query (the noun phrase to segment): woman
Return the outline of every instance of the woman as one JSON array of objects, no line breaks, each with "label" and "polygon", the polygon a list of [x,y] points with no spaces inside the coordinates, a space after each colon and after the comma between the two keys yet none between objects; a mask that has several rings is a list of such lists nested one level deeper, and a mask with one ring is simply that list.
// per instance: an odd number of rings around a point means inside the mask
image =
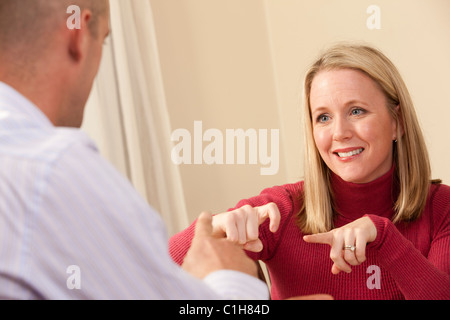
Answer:
[{"label": "woman", "polygon": [[[450,299],[450,187],[430,179],[431,173],[428,154],[409,93],[396,68],[381,52],[368,46],[352,45],[338,45],[329,49],[315,62],[307,73],[304,86],[305,94],[304,118],[305,126],[305,180],[300,182],[266,189],[258,196],[239,202],[234,210],[213,216],[213,227],[216,232],[244,245],[252,259],[264,261],[268,268],[272,284],[272,299],[283,299],[293,296],[326,293],[337,299]],[[170,240],[170,252],[175,261],[181,263],[193,235],[193,225]]]}]

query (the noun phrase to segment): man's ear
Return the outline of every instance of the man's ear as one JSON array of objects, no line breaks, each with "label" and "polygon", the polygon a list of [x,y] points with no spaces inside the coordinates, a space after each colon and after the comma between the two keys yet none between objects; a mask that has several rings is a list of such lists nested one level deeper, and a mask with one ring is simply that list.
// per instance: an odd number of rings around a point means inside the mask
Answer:
[{"label": "man's ear", "polygon": [[92,14],[90,10],[83,10],[80,17],[80,28],[76,28],[69,30],[69,44],[68,51],[70,56],[74,62],[79,62],[86,54],[86,50],[88,47],[88,41],[90,36],[89,23],[92,17]]}]

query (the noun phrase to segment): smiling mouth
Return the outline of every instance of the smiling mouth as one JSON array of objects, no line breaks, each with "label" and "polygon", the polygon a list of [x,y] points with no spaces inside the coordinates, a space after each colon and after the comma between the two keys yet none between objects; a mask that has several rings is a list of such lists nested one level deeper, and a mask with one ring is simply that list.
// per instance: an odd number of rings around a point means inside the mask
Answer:
[{"label": "smiling mouth", "polygon": [[361,153],[364,151],[364,148],[360,148],[352,151],[346,152],[335,152],[335,154],[336,154],[341,158],[349,157],[360,154]]}]

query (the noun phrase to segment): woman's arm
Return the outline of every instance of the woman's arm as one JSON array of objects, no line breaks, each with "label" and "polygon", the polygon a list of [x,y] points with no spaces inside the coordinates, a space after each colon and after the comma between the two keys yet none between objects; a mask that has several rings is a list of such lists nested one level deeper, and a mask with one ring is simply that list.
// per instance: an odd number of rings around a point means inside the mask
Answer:
[{"label": "woman's arm", "polygon": [[420,300],[439,299],[450,300],[450,278],[449,274],[450,248],[450,232],[448,218],[445,226],[432,241],[431,247],[427,257],[426,257],[414,246],[412,242],[405,238],[390,220],[382,217],[369,215],[377,229],[377,238],[370,246],[378,251],[378,255],[381,266],[387,270],[396,282],[406,299]]},{"label": "woman's arm", "polygon": [[[273,208],[268,220],[258,229],[258,237],[261,241],[263,248],[260,252],[253,252],[248,254],[255,260],[264,259],[264,257],[269,255],[269,251],[270,243],[274,242],[280,232],[272,233],[280,229],[280,226],[288,219],[282,218],[288,216],[293,212],[299,211],[300,206],[299,201],[295,201],[300,193],[301,183],[284,185],[263,190],[260,195],[252,198],[239,201],[235,208],[230,209],[227,213],[217,215],[223,217],[228,214],[236,213],[239,215],[246,214],[246,212],[252,212],[252,208],[270,207],[270,203],[276,204],[276,210]],[[195,220],[194,223],[186,229],[172,237],[169,242],[169,250],[172,257],[176,263],[181,264],[190,246],[194,234],[195,226]],[[257,222],[259,226],[267,217]],[[279,211],[279,218],[276,217],[277,215],[275,211]],[[243,212],[237,209],[243,208]],[[245,224],[244,229],[247,229]]]},{"label": "woman's arm", "polygon": [[[339,228],[334,229],[328,232],[304,236],[305,242],[329,244],[331,248],[330,257],[334,263],[331,271],[336,274],[342,271],[351,272],[351,265],[359,265],[366,260],[366,249],[376,250],[380,266],[390,273],[406,299],[450,299],[450,188],[444,185],[440,194],[434,193],[430,198],[429,205],[420,219],[412,224],[400,224],[398,229],[390,219],[374,215],[367,215]],[[410,234],[417,238],[416,242],[425,244],[431,240],[431,242],[427,255],[418,250],[412,242],[401,233]]]},{"label": "woman's arm", "polygon": [[[218,214],[212,217],[212,235],[219,238],[225,238],[229,241],[243,246],[243,249],[253,252],[260,252],[265,247],[260,239],[259,227],[265,220],[269,219],[270,223],[269,230],[274,233],[278,230],[280,222],[280,213],[275,203],[271,202],[262,206],[251,207],[248,203],[234,210]],[[169,242],[169,249],[172,256],[173,260],[179,264],[183,263],[184,256],[191,245],[193,234],[197,221],[197,219],[192,225],[185,230],[172,237]]]}]

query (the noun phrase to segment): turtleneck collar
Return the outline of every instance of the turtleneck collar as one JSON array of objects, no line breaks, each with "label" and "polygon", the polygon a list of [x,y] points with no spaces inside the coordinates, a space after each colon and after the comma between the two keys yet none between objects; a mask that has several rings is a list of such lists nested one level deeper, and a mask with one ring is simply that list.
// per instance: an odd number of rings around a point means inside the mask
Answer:
[{"label": "turtleneck collar", "polygon": [[398,183],[395,183],[395,164],[389,171],[377,179],[369,183],[361,184],[347,182],[334,173],[331,173],[331,183],[334,196],[335,207],[339,216],[352,220],[358,219],[366,214],[373,214],[389,218],[394,214],[393,207],[398,195]]}]

